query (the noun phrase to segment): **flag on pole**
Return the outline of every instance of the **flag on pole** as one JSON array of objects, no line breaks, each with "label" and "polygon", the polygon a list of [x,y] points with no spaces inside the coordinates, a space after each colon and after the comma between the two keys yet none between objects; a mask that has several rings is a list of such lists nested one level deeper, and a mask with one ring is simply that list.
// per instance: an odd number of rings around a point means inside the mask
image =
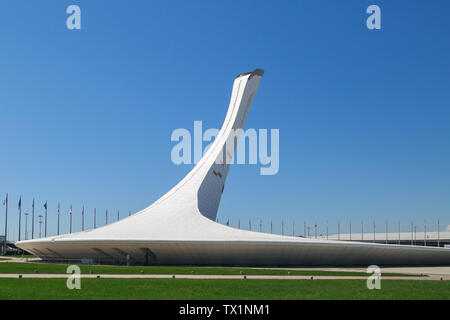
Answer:
[{"label": "flag on pole", "polygon": [[60,203],[58,203],[58,216],[60,213]]},{"label": "flag on pole", "polygon": [[317,240],[317,224],[316,220],[314,225],[315,229],[315,237]]},{"label": "flag on pole", "polygon": [[82,212],[82,216],[84,216],[84,207],[83,205]]},{"label": "flag on pole", "polygon": [[72,215],[72,203],[70,206],[70,210],[69,214]]},{"label": "flag on pole", "polygon": [[4,206],[8,205],[7,204],[7,197],[6,197],[3,203]]},{"label": "flag on pole", "polygon": [[44,205],[44,207],[47,211],[47,200]]},{"label": "flag on pole", "polygon": [[18,209],[21,210],[21,197],[20,197],[18,205]]},{"label": "flag on pole", "polygon": [[229,220],[228,218],[226,225],[229,226]]}]

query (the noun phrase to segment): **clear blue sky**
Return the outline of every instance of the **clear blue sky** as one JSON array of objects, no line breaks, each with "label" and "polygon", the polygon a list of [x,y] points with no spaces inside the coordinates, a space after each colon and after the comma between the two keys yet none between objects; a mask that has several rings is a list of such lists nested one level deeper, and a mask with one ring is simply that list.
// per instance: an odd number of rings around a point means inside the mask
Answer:
[{"label": "clear blue sky", "polygon": [[[49,202],[49,234],[55,234],[57,202],[62,205],[61,232],[67,232],[69,225],[68,210],[72,202],[74,210],[74,230],[81,230],[81,205],[87,206],[86,225],[92,227],[92,208],[97,207],[99,224],[104,223],[104,211],[108,207],[111,220],[119,209],[122,217],[148,206],[179,181],[193,166],[176,166],[170,161],[171,133],[176,128],[192,128],[194,120],[202,120],[205,128],[220,127],[226,112],[233,79],[239,73],[262,67],[266,72],[248,118],[246,128],[280,128],[280,170],[276,176],[260,176],[258,165],[235,166],[231,168],[219,210],[220,221],[247,226],[250,218],[254,229],[262,218],[267,231],[272,218],[275,231],[280,232],[282,218],[289,231],[295,219],[297,233],[303,233],[303,220],[312,226],[317,219],[321,233],[328,218],[331,232],[336,232],[338,219],[345,233],[350,218],[358,231],[360,221],[364,220],[369,231],[374,218],[382,232],[387,218],[395,232],[397,220],[401,219],[404,232],[408,230],[412,218],[422,231],[425,218],[432,230],[440,217],[443,227],[450,224],[450,26],[448,19],[449,1],[198,1],[18,1],[3,1],[0,6],[0,196],[10,193],[9,237],[17,239],[18,218],[17,201],[22,194],[23,210],[30,212],[32,199],[36,197],[36,214],[42,214],[45,200]],[[80,5],[82,12],[82,30],[70,32],[66,27],[66,7],[71,4]],[[366,28],[366,7],[377,3],[382,9],[382,30],[372,32]],[[4,229],[4,208],[0,207],[0,234]]]}]

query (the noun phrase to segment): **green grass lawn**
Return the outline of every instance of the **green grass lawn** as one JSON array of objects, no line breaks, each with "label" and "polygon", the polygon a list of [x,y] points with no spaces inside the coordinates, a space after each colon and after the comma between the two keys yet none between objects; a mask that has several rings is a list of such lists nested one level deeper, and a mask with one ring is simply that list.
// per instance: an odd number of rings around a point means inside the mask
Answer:
[{"label": "green grass lawn", "polygon": [[10,260],[10,258],[0,258],[0,260]]},{"label": "green grass lawn", "polygon": [[381,280],[381,290],[368,290],[364,280],[279,280],[235,279],[231,280],[211,279],[81,279],[81,290],[69,290],[66,286],[66,279],[10,279],[2,278],[0,282],[0,300],[11,299],[142,299],[159,300],[182,299],[267,299],[271,300],[286,299],[331,299],[335,300],[364,299],[402,299],[450,299],[450,281],[394,280]]},{"label": "green grass lawn", "polygon": [[[289,271],[293,275],[307,275],[324,276],[328,275],[343,276],[368,276],[363,272],[328,271],[310,270],[292,270],[266,269],[219,267],[196,267],[174,266],[118,266],[80,265],[81,273],[85,274],[89,274],[91,269],[93,274],[140,274],[142,269],[145,274],[191,274],[194,270],[194,274],[203,275],[239,275],[241,270],[245,275],[287,275]],[[69,264],[34,263],[4,262],[0,264],[0,273],[9,274],[21,274],[34,273],[34,270],[38,270],[38,273],[45,274],[65,274]],[[382,276],[412,276],[410,275],[393,273],[387,273]]]}]

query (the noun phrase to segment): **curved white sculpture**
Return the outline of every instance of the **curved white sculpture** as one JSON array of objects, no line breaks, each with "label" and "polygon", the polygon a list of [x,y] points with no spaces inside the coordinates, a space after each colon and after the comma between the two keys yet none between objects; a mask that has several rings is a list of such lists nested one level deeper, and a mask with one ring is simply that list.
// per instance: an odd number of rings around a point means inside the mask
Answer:
[{"label": "curved white sculpture", "polygon": [[228,111],[222,127],[214,142],[196,166],[173,188],[149,207],[125,219],[93,230],[58,236],[18,242],[17,246],[47,260],[68,259],[84,259],[109,262],[121,262],[129,253],[135,262],[147,264],[241,265],[345,265],[450,264],[450,250],[442,248],[390,245],[337,241],[327,241],[283,236],[237,229],[219,224],[215,222],[217,211],[236,144],[229,141],[235,137],[235,130],[243,128],[245,121],[263,75],[263,70],[259,69],[252,72],[241,74],[235,79]]}]

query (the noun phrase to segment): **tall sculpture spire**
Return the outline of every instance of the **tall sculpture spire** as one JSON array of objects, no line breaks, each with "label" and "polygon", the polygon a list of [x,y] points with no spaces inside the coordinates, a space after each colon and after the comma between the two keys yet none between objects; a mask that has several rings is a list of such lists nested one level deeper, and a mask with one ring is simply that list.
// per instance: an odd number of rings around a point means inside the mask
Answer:
[{"label": "tall sculpture spire", "polygon": [[195,203],[198,211],[203,215],[211,220],[215,221],[221,196],[224,189],[224,185],[237,143],[252,103],[263,75],[265,71],[257,69],[252,72],[241,74],[237,76],[234,82],[232,93],[228,110],[225,120],[215,140],[208,150],[194,168],[173,188],[148,208],[144,210],[151,209],[165,202],[169,202],[178,203],[178,201]]}]

